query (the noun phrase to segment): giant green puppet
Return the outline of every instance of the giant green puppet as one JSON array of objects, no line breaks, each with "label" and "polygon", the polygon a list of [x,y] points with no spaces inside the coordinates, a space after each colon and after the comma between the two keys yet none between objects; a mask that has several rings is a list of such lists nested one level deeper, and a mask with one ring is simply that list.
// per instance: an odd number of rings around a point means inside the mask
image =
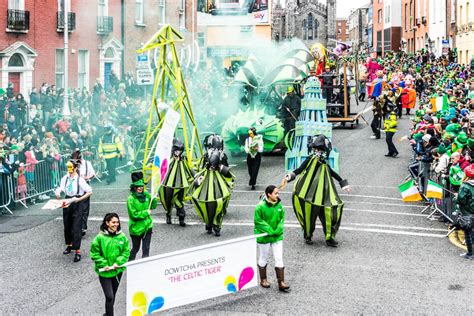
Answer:
[{"label": "giant green puppet", "polygon": [[184,221],[186,214],[184,208],[184,204],[185,194],[193,179],[194,174],[187,163],[187,159],[183,155],[184,145],[179,139],[174,139],[172,147],[172,158],[166,175],[159,190],[160,200],[166,212],[166,218],[167,224],[171,224],[171,212],[174,206],[176,208],[179,219],[180,226],[185,227],[185,221]]},{"label": "giant green puppet", "polygon": [[308,146],[311,154],[298,168],[286,175],[283,181],[288,182],[296,179],[294,186],[292,198],[293,206],[295,214],[304,232],[304,237],[307,244],[313,244],[312,238],[315,228],[316,218],[319,217],[322,225],[326,240],[327,245],[333,247],[337,247],[338,243],[335,239],[336,234],[340,225],[344,204],[338,194],[332,178],[336,179],[339,183],[343,190],[350,192],[350,188],[347,181],[342,179],[328,164],[327,160],[332,149],[331,141],[325,135],[318,135],[311,138]]},{"label": "giant green puppet", "polygon": [[[234,176],[226,165],[223,164],[223,152],[217,148],[223,148],[223,143],[222,146],[218,145],[210,147],[205,154],[204,169],[195,176],[195,180],[191,185],[189,190],[194,207],[199,217],[204,221],[207,233],[211,235],[214,229],[215,236],[220,236],[220,233],[223,219],[230,200]],[[220,136],[215,136],[220,140]]]}]

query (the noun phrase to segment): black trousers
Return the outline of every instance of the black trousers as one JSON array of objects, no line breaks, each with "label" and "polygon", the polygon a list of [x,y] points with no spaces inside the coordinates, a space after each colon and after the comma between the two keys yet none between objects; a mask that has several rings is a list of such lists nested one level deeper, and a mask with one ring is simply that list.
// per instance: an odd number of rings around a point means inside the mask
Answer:
[{"label": "black trousers", "polygon": [[130,254],[129,261],[131,261],[135,260],[137,254],[140,249],[141,244],[142,246],[142,258],[150,257],[149,256],[150,245],[151,243],[152,229],[149,229],[148,231],[139,236],[135,235],[131,235],[132,243],[132,248]]},{"label": "black trousers", "polygon": [[72,245],[72,250],[79,250],[81,246],[82,230],[83,206],[83,201],[79,202],[71,203],[68,207],[63,209],[63,215],[64,233],[65,241],[66,245]]},{"label": "black trousers", "polygon": [[373,119],[371,123],[371,127],[373,132],[377,139],[380,139],[381,135],[380,133],[381,123],[381,117],[377,115],[374,115]]},{"label": "black trousers", "polygon": [[114,306],[115,298],[120,282],[122,276],[122,272],[116,276],[111,278],[107,278],[99,276],[99,280],[105,296],[105,308],[106,312],[105,315],[109,316],[113,316],[114,314]]},{"label": "black trousers", "polygon": [[107,182],[110,183],[115,182],[116,180],[116,171],[117,157],[112,158],[106,159],[107,170],[108,174]]},{"label": "black trousers", "polygon": [[250,175],[249,185],[255,185],[256,183],[257,178],[261,162],[261,153],[257,153],[257,154],[253,159],[248,153],[247,158],[247,162],[249,177]]},{"label": "black trousers", "polygon": [[388,148],[388,153],[389,155],[398,154],[398,152],[393,142],[393,137],[395,133],[393,132],[386,132],[386,141]]},{"label": "black trousers", "polygon": [[82,225],[82,231],[86,231],[88,227],[87,226],[88,219],[90,208],[90,197],[82,201],[83,205]]}]

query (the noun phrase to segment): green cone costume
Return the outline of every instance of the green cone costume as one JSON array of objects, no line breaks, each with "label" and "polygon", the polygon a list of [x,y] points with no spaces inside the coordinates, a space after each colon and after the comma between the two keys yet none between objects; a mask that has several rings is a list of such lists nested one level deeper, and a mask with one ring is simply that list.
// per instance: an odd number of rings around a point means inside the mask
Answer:
[{"label": "green cone costume", "polygon": [[216,236],[220,236],[220,231],[226,210],[230,201],[234,176],[230,171],[228,167],[222,164],[220,159],[221,155],[220,151],[216,149],[210,149],[206,155],[207,161],[205,169],[196,175],[195,179],[189,190],[194,207],[198,215],[206,225],[206,230],[210,235],[213,229]]},{"label": "green cone costume", "polygon": [[294,212],[304,232],[304,237],[308,243],[312,243],[311,239],[315,229],[316,218],[319,217],[322,225],[326,240],[330,246],[336,246],[335,236],[340,226],[344,204],[338,195],[333,179],[334,178],[339,182],[340,186],[344,188],[348,185],[347,180],[343,180],[336,172],[331,169],[326,160],[330,152],[330,143],[328,139],[322,135],[314,136],[310,144],[311,150],[317,150],[311,156],[307,157],[301,166],[286,176],[287,181],[291,181],[299,175],[295,183],[292,198]]},{"label": "green cone costume", "polygon": [[167,223],[171,225],[171,212],[174,206],[176,208],[180,223],[181,226],[185,226],[184,221],[186,214],[184,208],[184,201],[186,192],[190,186],[193,179],[193,172],[189,166],[185,157],[181,155],[184,149],[184,147],[179,140],[173,140],[172,157],[167,173],[160,187],[159,192],[160,200],[166,212]]}]

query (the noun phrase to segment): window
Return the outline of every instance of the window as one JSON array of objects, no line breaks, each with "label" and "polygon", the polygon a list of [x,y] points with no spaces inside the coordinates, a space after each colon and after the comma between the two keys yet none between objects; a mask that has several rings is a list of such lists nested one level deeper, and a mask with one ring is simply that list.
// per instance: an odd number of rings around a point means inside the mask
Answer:
[{"label": "window", "polygon": [[424,3],[424,0],[420,1],[414,0],[417,1],[417,18],[420,18],[421,20],[421,5],[423,1]]},{"label": "window", "polygon": [[[58,0],[58,11],[60,12],[64,12],[65,10],[65,0],[64,0]],[[71,11],[71,4],[70,0],[66,0],[68,2],[66,2],[68,6],[68,11]]]},{"label": "window", "polygon": [[381,24],[382,22],[382,9],[379,9],[378,12],[378,23]]},{"label": "window", "polygon": [[160,20],[159,25],[164,25],[166,22],[166,4],[165,0],[159,0],[159,14]]},{"label": "window", "polygon": [[389,5],[388,4],[385,8],[385,18],[384,22],[386,23],[390,23],[390,18],[391,14],[390,9],[391,11],[391,6]]},{"label": "window", "polygon": [[338,22],[338,26],[341,26],[343,24],[340,22]]},{"label": "window", "polygon": [[408,4],[405,4],[404,11],[404,15],[405,17],[404,22],[404,26],[405,32],[408,28],[407,21],[408,16],[407,12],[408,14]]},{"label": "window", "polygon": [[313,40],[313,17],[312,13],[309,13],[308,16],[307,24],[308,34],[308,40]]},{"label": "window", "polygon": [[78,53],[78,87],[81,88],[86,87],[88,90],[89,86],[89,54],[88,50],[79,50]]},{"label": "window", "polygon": [[186,27],[185,13],[186,5],[186,1],[184,0],[180,0],[179,15],[179,25],[180,29],[185,29]]},{"label": "window", "polygon": [[98,0],[98,16],[108,16],[108,0]]},{"label": "window", "polygon": [[8,9],[13,10],[24,10],[24,0],[8,0]]},{"label": "window", "polygon": [[104,58],[115,58],[115,53],[113,48],[111,47],[110,47],[106,49],[104,56]]},{"label": "window", "polygon": [[19,53],[14,53],[10,58],[8,62],[8,67],[22,67],[24,66],[23,59]]},{"label": "window", "polygon": [[456,20],[456,3],[455,1],[451,1],[451,23],[455,22]]},{"label": "window", "polygon": [[204,32],[198,32],[197,36],[198,42],[198,46],[200,47],[204,47],[205,45],[205,36]]},{"label": "window", "polygon": [[62,49],[56,49],[55,73],[55,83],[57,88],[59,89],[64,87],[64,50]]},{"label": "window", "polygon": [[409,11],[410,21],[410,29],[413,28],[413,22],[414,24],[412,11],[413,7],[413,1],[410,1]]},{"label": "window", "polygon": [[306,40],[307,40],[307,23],[306,19],[302,21],[304,22],[302,24],[303,28],[303,39]]},{"label": "window", "polygon": [[143,24],[144,22],[144,0],[136,0],[135,24]]}]

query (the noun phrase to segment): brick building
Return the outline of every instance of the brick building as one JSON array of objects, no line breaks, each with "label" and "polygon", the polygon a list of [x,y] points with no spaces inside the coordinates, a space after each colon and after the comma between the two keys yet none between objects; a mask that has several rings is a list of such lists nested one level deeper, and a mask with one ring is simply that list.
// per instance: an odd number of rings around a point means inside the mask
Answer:
[{"label": "brick building", "polygon": [[336,40],[339,41],[345,42],[347,39],[348,32],[347,25],[347,20],[343,18],[336,18]]},{"label": "brick building", "polygon": [[390,51],[398,52],[403,44],[402,35],[402,25],[401,27],[402,19],[400,0],[373,0],[373,46],[377,55],[383,55],[385,52]]},{"label": "brick building", "polygon": [[[64,0],[43,0],[39,5],[38,1],[10,0],[0,2],[0,25],[7,25],[6,29],[0,33],[0,87],[6,87],[9,81],[14,83],[15,90],[27,96],[34,86],[38,87],[44,82],[55,85],[59,88],[64,87],[64,49],[63,38],[64,20],[62,15]],[[70,1],[69,28],[69,62],[68,83],[70,87],[84,86],[89,88],[98,77],[107,85],[111,69],[120,77],[123,46],[121,28],[121,0],[99,0],[97,1]]]},{"label": "brick building", "polygon": [[[433,45],[429,36],[429,23],[428,19],[429,13],[429,0],[402,0],[401,8],[402,18],[402,37],[406,42],[405,51],[413,53],[421,49],[429,49]],[[436,18],[445,16],[444,0],[443,1],[436,4],[433,9],[437,9],[431,13],[435,14]]]},{"label": "brick building", "polygon": [[[192,65],[197,62],[197,40],[196,35],[197,24],[196,9],[193,10],[192,1],[180,0],[135,0],[133,1],[125,1],[125,27],[124,31],[126,40],[124,51],[124,70],[135,75],[136,69],[136,49],[138,49],[156,33],[157,33],[164,24],[171,24],[185,38],[184,42],[176,44],[178,48],[178,53],[181,57],[182,66]],[[154,60],[151,56],[149,60]],[[196,0],[195,5],[198,5]]]},{"label": "brick building", "polygon": [[366,5],[351,11],[351,12],[348,18],[348,30],[349,36],[348,38],[354,46],[360,49],[364,49],[368,48],[368,17],[369,5]]}]

